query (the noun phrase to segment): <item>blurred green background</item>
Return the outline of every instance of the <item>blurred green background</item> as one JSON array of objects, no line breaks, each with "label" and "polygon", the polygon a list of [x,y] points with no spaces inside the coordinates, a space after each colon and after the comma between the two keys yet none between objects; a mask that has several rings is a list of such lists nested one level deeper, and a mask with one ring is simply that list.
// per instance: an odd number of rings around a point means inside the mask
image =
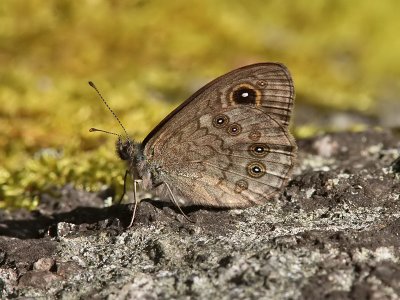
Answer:
[{"label": "blurred green background", "polygon": [[0,8],[0,207],[33,207],[37,205],[43,192],[51,193],[53,188],[71,183],[82,189],[98,190],[105,186],[113,186],[120,189],[124,167],[115,156],[112,136],[87,132],[91,126],[113,131],[120,132],[119,126],[87,83],[88,79],[94,81],[134,138],[141,139],[168,113],[197,89],[217,76],[237,67],[256,62],[272,61],[283,62],[291,71],[295,82],[297,94],[293,131],[297,137],[309,136],[325,130],[358,130],[373,126],[399,127],[400,56],[399,19],[400,1],[349,1],[345,0],[325,1],[249,1],[209,0],[179,1],[55,0],[51,1],[1,0]]}]

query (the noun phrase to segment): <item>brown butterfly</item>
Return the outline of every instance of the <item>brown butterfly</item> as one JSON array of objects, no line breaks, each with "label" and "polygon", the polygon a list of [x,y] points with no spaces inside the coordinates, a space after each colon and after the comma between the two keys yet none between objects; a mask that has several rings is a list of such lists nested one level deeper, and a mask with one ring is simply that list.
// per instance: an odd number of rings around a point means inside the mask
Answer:
[{"label": "brown butterfly", "polygon": [[277,63],[258,63],[234,70],[210,82],[195,93],[171,113],[152,130],[142,143],[137,143],[128,137],[124,138],[119,136],[116,146],[119,157],[127,162],[128,171],[134,181],[136,203],[136,182],[142,181],[144,189],[153,191],[162,198],[169,198],[178,206],[201,205],[209,207],[243,208],[263,203],[278,194],[286,184],[293,170],[297,147],[295,142],[288,130],[294,99],[294,86],[289,72],[284,65]]}]

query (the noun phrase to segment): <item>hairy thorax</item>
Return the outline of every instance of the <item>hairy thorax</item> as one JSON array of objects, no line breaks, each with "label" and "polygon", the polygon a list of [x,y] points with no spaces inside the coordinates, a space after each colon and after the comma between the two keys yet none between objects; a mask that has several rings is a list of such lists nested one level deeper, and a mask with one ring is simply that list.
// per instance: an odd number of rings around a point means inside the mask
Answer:
[{"label": "hairy thorax", "polygon": [[152,164],[150,160],[145,157],[142,145],[141,143],[136,143],[130,139],[123,140],[119,138],[116,143],[116,151],[118,155],[122,160],[126,161],[128,171],[130,175],[133,180],[142,180],[142,185],[145,190],[151,190],[161,184],[160,174],[157,172],[158,168],[156,165]]}]

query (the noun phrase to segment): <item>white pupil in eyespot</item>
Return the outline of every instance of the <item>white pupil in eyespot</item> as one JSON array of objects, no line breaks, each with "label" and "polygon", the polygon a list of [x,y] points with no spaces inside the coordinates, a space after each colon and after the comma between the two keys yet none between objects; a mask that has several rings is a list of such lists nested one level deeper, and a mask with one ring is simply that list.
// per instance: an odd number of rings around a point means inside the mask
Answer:
[{"label": "white pupil in eyespot", "polygon": [[249,93],[248,92],[244,92],[243,94],[242,92],[242,97],[244,97],[244,98],[249,96]]}]

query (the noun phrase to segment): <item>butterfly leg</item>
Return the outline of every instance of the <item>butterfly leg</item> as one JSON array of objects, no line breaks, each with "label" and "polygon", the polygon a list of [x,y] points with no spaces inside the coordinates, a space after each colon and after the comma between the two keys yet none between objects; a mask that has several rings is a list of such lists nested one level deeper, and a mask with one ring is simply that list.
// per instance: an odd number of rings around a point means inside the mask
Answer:
[{"label": "butterfly leg", "polygon": [[185,217],[185,219],[192,223],[194,223],[196,222],[191,219],[184,213],[176,200],[174,195],[168,183],[164,182],[163,182],[166,186],[170,194],[171,198],[171,200],[175,206],[179,209],[180,213]]},{"label": "butterfly leg", "polygon": [[124,177],[123,193],[122,194],[118,202],[118,206],[122,201],[124,196],[125,196],[126,192],[126,187],[127,177],[129,173],[129,170],[126,170]]},{"label": "butterfly leg", "polygon": [[130,228],[133,224],[136,214],[137,207],[139,202],[137,198],[137,186],[138,182],[141,182],[141,180],[135,180],[135,179],[133,180],[134,184],[134,207],[131,220],[129,225],[128,228]]}]

